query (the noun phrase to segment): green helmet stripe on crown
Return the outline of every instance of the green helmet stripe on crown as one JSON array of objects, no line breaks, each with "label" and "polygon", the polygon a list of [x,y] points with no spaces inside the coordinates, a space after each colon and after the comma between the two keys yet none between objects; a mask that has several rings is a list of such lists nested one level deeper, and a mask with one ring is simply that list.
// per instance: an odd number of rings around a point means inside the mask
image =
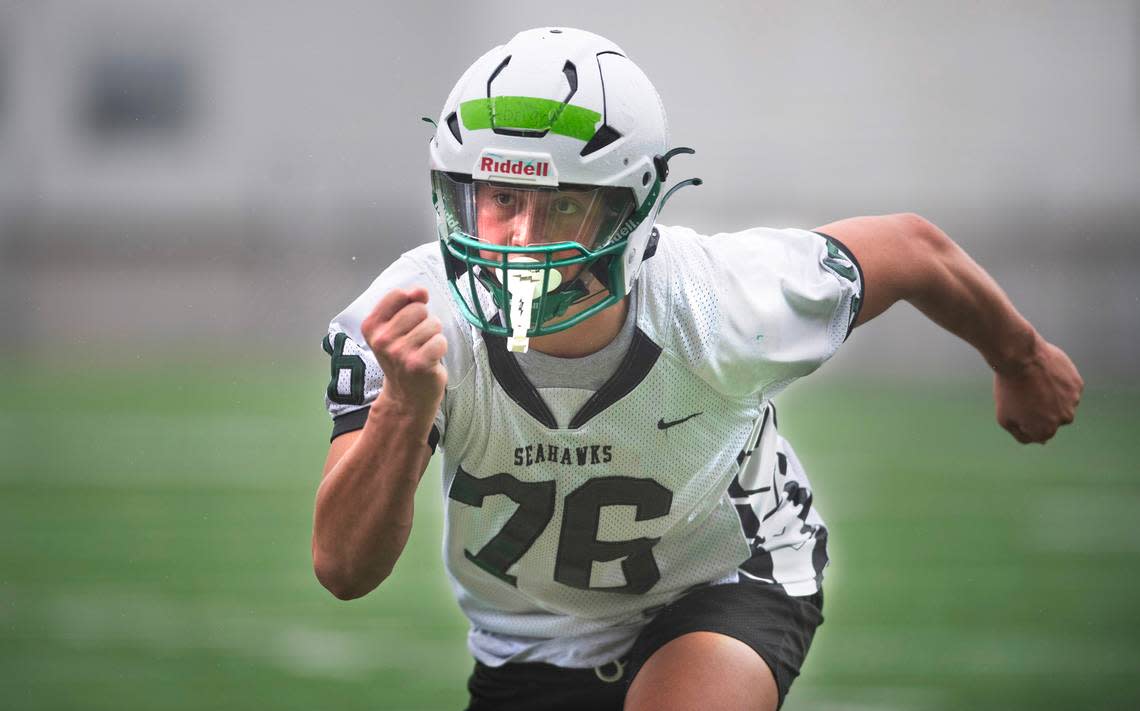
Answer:
[{"label": "green helmet stripe on crown", "polygon": [[543,131],[578,139],[584,142],[590,140],[602,115],[594,110],[549,99],[515,96],[501,96],[471,100],[461,103],[459,113],[465,128],[469,130],[479,130],[492,128]]}]

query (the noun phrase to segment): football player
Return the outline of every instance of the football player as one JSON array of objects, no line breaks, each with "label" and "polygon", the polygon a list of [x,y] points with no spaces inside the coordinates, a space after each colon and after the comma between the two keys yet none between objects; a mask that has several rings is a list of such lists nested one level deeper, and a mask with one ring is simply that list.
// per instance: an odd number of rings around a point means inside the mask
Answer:
[{"label": "football player", "polygon": [[470,709],[776,709],[783,702],[821,622],[828,533],[802,465],[778,429],[773,396],[826,361],[854,329],[903,299],[978,349],[993,369],[998,422],[1021,442],[1044,442],[1072,419],[1084,384],[1068,356],[1039,336],[991,278],[936,226],[914,214],[851,218],[810,230],[758,228],[710,236],[657,223],[677,149],[669,149],[663,104],[647,77],[616,44],[596,35],[564,27],[525,31],[476,60],[449,93],[430,144],[432,198],[438,218],[438,240],[405,253],[331,323],[324,346],[332,361],[326,401],[335,424],[316,504],[312,552],[317,578],[339,599],[365,596],[390,574],[412,527],[414,492],[435,448],[443,449],[444,558],[459,605],[470,620]]}]

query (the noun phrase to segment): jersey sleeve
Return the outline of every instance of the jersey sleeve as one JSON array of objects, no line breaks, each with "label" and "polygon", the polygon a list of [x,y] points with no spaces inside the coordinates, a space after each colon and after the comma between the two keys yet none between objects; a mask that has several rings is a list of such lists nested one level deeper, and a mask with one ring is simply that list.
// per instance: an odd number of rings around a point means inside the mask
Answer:
[{"label": "jersey sleeve", "polygon": [[[325,393],[326,407],[333,420],[332,438],[364,427],[370,407],[383,388],[384,373],[362,334],[361,327],[363,321],[383,296],[393,289],[421,286],[429,289],[428,309],[445,324],[445,335],[454,337],[447,325],[451,320],[449,305],[450,295],[438,288],[438,280],[425,269],[423,263],[406,253],[377,277],[367,290],[331,321],[322,346],[330,361],[330,376]],[[428,443],[433,451],[445,430],[445,407],[437,411]]]},{"label": "jersey sleeve", "polygon": [[705,326],[715,330],[698,366],[719,390],[734,397],[758,393],[771,397],[791,382],[817,369],[837,351],[852,329],[863,298],[862,271],[853,254],[837,240],[822,234],[800,229],[755,228],[735,233],[695,238],[703,258],[696,260],[706,267],[704,276],[680,287],[684,301],[694,301],[694,289],[715,296],[715,308],[707,309],[715,323]]}]

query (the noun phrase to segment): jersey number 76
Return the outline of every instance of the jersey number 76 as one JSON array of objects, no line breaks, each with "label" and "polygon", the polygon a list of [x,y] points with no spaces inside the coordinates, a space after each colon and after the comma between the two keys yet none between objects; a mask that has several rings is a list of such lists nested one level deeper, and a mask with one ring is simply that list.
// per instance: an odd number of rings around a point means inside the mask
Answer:
[{"label": "jersey number 76", "polygon": [[[610,505],[635,506],[635,521],[644,521],[668,515],[673,493],[654,480],[616,476],[593,478],[565,496],[561,528],[553,577],[558,582],[573,588],[633,594],[646,593],[661,577],[652,549],[659,539],[645,537],[623,541],[598,541],[597,536],[602,507]],[[480,479],[459,468],[449,491],[450,499],[480,508],[486,496],[505,495],[519,506],[498,533],[477,553],[464,549],[465,557],[485,571],[516,587],[518,579],[507,572],[531,547],[548,525],[555,511],[556,486],[554,481],[524,482],[504,472]],[[590,587],[592,563],[621,559],[626,584],[621,586]]]}]

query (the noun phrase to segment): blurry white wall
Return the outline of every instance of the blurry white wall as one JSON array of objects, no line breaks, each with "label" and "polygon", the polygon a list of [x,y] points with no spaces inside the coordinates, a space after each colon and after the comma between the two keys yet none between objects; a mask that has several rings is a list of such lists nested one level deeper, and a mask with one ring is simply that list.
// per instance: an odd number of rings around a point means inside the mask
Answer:
[{"label": "blurry white wall", "polygon": [[[904,3],[635,3],[579,2],[552,8],[514,3],[240,2],[152,0],[0,1],[0,349],[17,353],[76,348],[113,358],[124,351],[273,348],[284,358],[316,348],[326,322],[401,251],[433,237],[425,158],[429,126],[459,73],[482,52],[527,27],[562,24],[590,29],[617,41],[653,78],[669,112],[673,144],[694,146],[699,153],[676,161],[676,175],[704,177],[706,186],[678,193],[661,220],[712,232],[759,225],[811,227],[847,215],[916,211],[940,225],[993,273],[1045,335],[1067,347],[1089,376],[1133,380],[1140,376],[1140,293],[1129,257],[1140,229],[1140,4],[1134,2]],[[908,373],[925,378],[974,374],[985,368],[980,359],[903,306],[860,331],[833,368],[849,372]]]}]

